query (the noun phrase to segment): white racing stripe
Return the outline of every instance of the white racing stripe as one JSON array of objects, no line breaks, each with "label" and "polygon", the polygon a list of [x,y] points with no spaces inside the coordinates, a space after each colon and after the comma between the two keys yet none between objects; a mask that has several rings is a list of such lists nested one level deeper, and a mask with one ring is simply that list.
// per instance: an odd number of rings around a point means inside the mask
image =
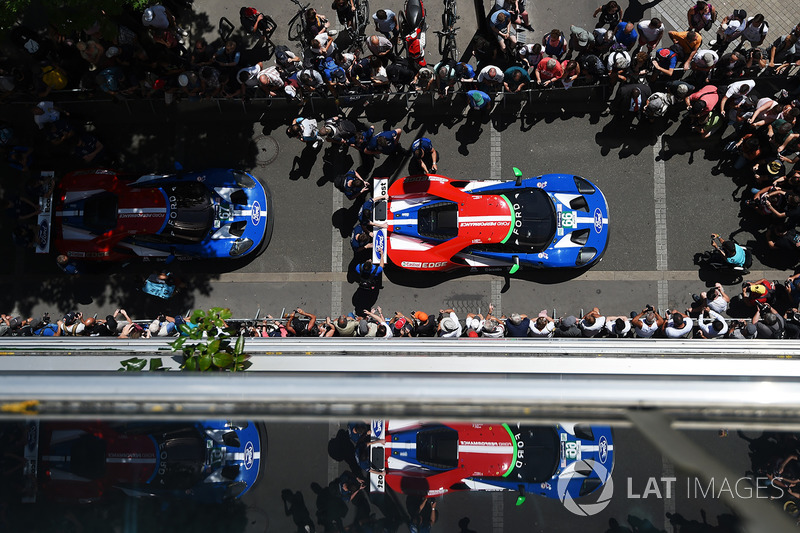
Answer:
[{"label": "white racing stripe", "polygon": [[504,445],[500,446],[488,445],[459,445],[458,449],[459,453],[502,454],[512,455],[515,447],[509,446]]},{"label": "white racing stripe", "polygon": [[416,449],[416,443],[408,442],[385,442],[385,448],[390,449]]},{"label": "white racing stripe", "polygon": [[139,458],[117,457],[106,458],[106,463],[121,464],[154,464],[158,461],[155,457],[147,458]]},{"label": "white racing stripe", "polygon": [[62,217],[81,216],[83,212],[79,210],[69,210],[65,211],[58,211],[54,214],[58,217]]},{"label": "white racing stripe", "polygon": [[118,214],[131,214],[138,213],[145,214],[160,213],[158,214],[165,213],[167,211],[166,207],[158,207],[154,208],[122,208],[118,209]]}]

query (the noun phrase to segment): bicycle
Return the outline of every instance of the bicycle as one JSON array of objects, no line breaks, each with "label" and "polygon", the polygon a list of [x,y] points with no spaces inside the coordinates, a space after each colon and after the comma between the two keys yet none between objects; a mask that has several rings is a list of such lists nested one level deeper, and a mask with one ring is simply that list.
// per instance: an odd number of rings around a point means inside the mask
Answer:
[{"label": "bicycle", "polygon": [[304,41],[306,34],[306,26],[305,11],[311,6],[311,2],[304,5],[298,0],[290,0],[299,7],[298,12],[290,20],[288,26],[288,39],[291,41]]},{"label": "bicycle", "polygon": [[457,32],[460,28],[455,26],[456,22],[461,18],[457,15],[457,5],[456,0],[444,0],[445,9],[442,18],[443,29],[440,31],[435,31],[439,39],[438,44],[439,52],[444,60],[451,56],[456,62],[461,58],[457,47],[456,38]]},{"label": "bicycle", "polygon": [[370,21],[369,10],[369,4],[368,0],[354,0],[355,9],[355,13],[352,25],[347,27],[347,31],[350,39],[350,45],[347,50],[353,51],[356,50],[363,51],[363,46],[366,41],[366,29]]}]

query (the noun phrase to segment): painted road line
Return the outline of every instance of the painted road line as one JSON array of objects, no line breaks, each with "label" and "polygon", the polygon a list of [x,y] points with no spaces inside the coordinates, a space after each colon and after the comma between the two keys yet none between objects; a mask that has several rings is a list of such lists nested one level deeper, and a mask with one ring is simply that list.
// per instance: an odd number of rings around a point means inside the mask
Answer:
[{"label": "painted road line", "polygon": [[[665,165],[659,154],[662,148],[662,139],[659,135],[658,141],[653,145],[654,175],[655,232],[656,258],[657,271],[668,271],[667,257],[667,208],[666,185]],[[657,294],[658,298],[658,307],[663,310],[667,304],[668,296],[668,279],[658,280]]]},{"label": "painted road line", "polygon": [[[341,315],[342,307],[342,284],[346,279],[346,273],[342,273],[343,251],[343,241],[339,229],[335,226],[331,226],[331,300],[330,315],[334,320]],[[343,208],[343,194],[334,187],[331,187],[332,195],[332,212],[335,213]],[[335,276],[338,274],[342,276]]]},{"label": "painted road line", "polygon": [[503,533],[504,529],[504,491],[492,492],[492,529],[493,533]]}]

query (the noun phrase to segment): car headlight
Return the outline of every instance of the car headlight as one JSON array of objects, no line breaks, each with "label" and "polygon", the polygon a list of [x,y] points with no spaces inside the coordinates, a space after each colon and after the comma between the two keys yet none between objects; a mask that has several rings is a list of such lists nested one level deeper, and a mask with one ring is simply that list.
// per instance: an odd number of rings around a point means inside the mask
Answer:
[{"label": "car headlight", "polygon": [[237,238],[232,245],[228,255],[235,257],[240,255],[246,252],[253,245],[253,241],[248,238]]},{"label": "car headlight", "polygon": [[255,187],[256,183],[254,179],[249,175],[245,173],[237,171],[233,171],[234,178],[237,185],[242,188],[251,189]]},{"label": "car headlight", "polygon": [[589,263],[594,259],[597,254],[597,249],[590,247],[584,247],[580,249],[578,256],[576,260],[576,266],[581,266],[585,265]]},{"label": "car headlight", "polygon": [[587,180],[579,176],[573,176],[574,181],[579,193],[586,195],[591,195],[596,191],[595,187]]}]

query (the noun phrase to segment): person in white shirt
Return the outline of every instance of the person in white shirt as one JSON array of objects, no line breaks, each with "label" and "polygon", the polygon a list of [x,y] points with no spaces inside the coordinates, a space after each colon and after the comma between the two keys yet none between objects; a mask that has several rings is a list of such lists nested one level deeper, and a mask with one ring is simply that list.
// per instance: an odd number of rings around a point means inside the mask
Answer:
[{"label": "person in white shirt", "polygon": [[682,338],[687,336],[691,332],[693,325],[693,320],[688,316],[674,309],[662,326],[662,331],[667,338]]},{"label": "person in white shirt", "polygon": [[43,129],[46,124],[58,121],[61,115],[61,110],[55,106],[52,101],[42,101],[32,108],[34,122],[40,130]]},{"label": "person in white shirt", "polygon": [[729,99],[735,95],[746,96],[755,86],[755,81],[751,80],[742,80],[730,84],[720,102],[719,107],[720,113],[724,116],[726,113],[726,105]]},{"label": "person in white shirt", "polygon": [[733,39],[741,37],[741,40],[737,48],[738,49],[742,47],[747,40],[753,48],[758,47],[763,43],[768,32],[768,26],[762,14],[758,14],[753,17],[749,18],[746,23],[741,26],[739,30],[734,34]]},{"label": "person in white shirt", "polygon": [[648,51],[650,54],[660,42],[664,32],[664,26],[660,19],[654,17],[653,19],[640,21],[637,25],[637,29],[639,34],[638,43],[636,50],[643,45],[647,45]]},{"label": "person in white shirt", "polygon": [[594,337],[600,332],[605,325],[607,319],[602,315],[597,307],[595,307],[580,320],[579,325],[584,337]]},{"label": "person in white shirt", "polygon": [[612,337],[626,337],[630,331],[632,326],[628,317],[622,316],[608,316],[606,320],[605,328]]},{"label": "person in white shirt", "polygon": [[546,311],[541,311],[535,321],[530,322],[529,329],[533,337],[553,337],[555,328],[555,320],[547,315]]},{"label": "person in white shirt", "polygon": [[442,337],[455,338],[460,337],[462,332],[462,327],[458,318],[453,309],[447,309],[445,310],[440,310],[440,314],[443,316],[438,326],[438,336]]},{"label": "person in white shirt", "polygon": [[664,325],[664,320],[653,307],[648,305],[642,312],[632,318],[632,325],[634,328],[635,335],[640,338],[650,338]]},{"label": "person in white shirt", "polygon": [[724,17],[717,31],[717,38],[711,41],[710,46],[715,50],[721,53],[726,49],[729,43],[733,41],[742,24],[747,17],[746,11],[739,9],[735,9],[732,15]]},{"label": "person in white shirt", "polygon": [[718,313],[707,307],[704,312],[698,318],[698,325],[702,333],[703,338],[711,339],[724,336],[728,330],[728,325],[724,318]]}]

